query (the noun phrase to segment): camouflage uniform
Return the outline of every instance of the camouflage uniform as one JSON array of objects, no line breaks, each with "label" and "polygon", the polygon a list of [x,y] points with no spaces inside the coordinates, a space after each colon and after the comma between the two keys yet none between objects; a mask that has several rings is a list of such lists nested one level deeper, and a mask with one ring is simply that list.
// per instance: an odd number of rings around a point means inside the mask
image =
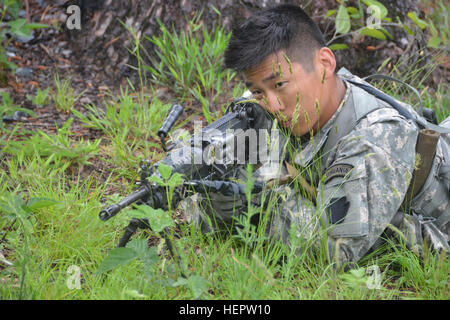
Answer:
[{"label": "camouflage uniform", "polygon": [[[420,252],[423,238],[428,238],[434,247],[448,250],[450,200],[449,195],[449,178],[450,134],[443,136],[439,142],[431,173],[421,191],[411,202],[411,214],[401,214],[403,201],[411,179],[416,160],[415,147],[419,129],[411,120],[407,120],[388,104],[376,98],[355,85],[345,81],[347,89],[344,99],[331,119],[310,139],[301,143],[290,158],[317,188],[317,201],[313,202],[292,186],[283,185],[274,189],[279,196],[278,210],[271,209],[272,215],[266,233],[272,238],[281,239],[288,244],[292,242],[292,230],[296,231],[296,237],[308,239],[325,229],[327,249],[330,258],[341,263],[356,262],[377,245],[377,241],[390,223],[400,229],[408,246]],[[200,224],[204,232],[230,225],[236,212],[246,211],[247,201],[243,198],[210,194],[210,206],[206,205],[203,197],[188,200],[188,213],[196,224]],[[264,165],[253,173],[255,178],[266,181],[272,178],[266,172],[277,173],[278,178],[288,173],[284,163],[277,171]],[[344,69],[338,73],[342,79],[361,80]],[[255,206],[261,206],[261,196],[257,194],[252,201]],[[319,168],[322,177],[314,177],[312,168]],[[348,117],[353,117],[354,126],[349,128]],[[411,112],[416,113],[409,105],[401,104]],[[344,136],[336,134],[341,130],[347,131]],[[450,128],[450,118],[443,124]],[[319,236],[317,244],[324,238]],[[393,223],[394,216],[398,222]]]}]

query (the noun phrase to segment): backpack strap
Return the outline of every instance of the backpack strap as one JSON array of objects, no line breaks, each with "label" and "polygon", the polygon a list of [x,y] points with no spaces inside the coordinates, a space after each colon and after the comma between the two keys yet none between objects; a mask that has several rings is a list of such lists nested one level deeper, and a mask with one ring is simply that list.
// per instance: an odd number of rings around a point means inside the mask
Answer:
[{"label": "backpack strap", "polygon": [[412,120],[417,124],[423,129],[431,129],[441,134],[445,134],[450,133],[450,129],[446,128],[430,123],[423,118],[419,116],[414,115],[410,112],[397,101],[392,97],[386,94],[372,86],[367,83],[363,83],[347,79],[347,81],[357,86],[379,99],[389,104],[395,109],[403,116],[407,119]]},{"label": "backpack strap", "polygon": [[387,75],[381,74],[372,74],[361,79],[365,81],[369,79],[379,79],[386,80],[399,83],[411,90],[417,97],[419,102],[419,106],[417,111],[423,118],[424,114],[423,101],[419,92],[419,91],[407,83],[403,81]]}]

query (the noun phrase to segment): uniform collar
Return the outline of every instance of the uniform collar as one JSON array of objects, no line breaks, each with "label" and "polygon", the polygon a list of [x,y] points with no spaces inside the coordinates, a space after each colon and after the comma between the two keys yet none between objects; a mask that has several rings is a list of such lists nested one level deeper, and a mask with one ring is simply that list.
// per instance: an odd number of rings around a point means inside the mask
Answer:
[{"label": "uniform collar", "polygon": [[340,113],[345,106],[350,101],[349,97],[351,92],[351,85],[344,79],[353,75],[344,68],[339,70],[338,74],[344,82],[346,86],[346,92],[343,99],[335,113],[333,115],[318,132],[307,141],[300,146],[300,150],[294,155],[294,162],[298,165],[302,167],[308,166],[315,155],[319,152],[326,141],[328,137],[329,131],[333,128],[337,118]]}]

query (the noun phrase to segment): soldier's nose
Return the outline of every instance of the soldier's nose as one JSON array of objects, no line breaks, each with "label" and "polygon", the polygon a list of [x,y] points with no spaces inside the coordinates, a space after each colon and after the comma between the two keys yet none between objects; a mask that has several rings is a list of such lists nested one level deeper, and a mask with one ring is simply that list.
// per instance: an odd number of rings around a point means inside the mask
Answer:
[{"label": "soldier's nose", "polygon": [[267,106],[269,110],[268,111],[272,113],[277,113],[284,110],[284,106],[281,100],[277,95],[273,94],[268,94],[267,97]]}]

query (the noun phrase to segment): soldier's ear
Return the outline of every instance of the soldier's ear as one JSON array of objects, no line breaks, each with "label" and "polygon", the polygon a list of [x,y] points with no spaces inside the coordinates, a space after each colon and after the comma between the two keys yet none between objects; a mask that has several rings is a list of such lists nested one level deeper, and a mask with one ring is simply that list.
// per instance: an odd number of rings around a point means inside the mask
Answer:
[{"label": "soldier's ear", "polygon": [[315,64],[319,71],[323,79],[325,80],[333,76],[336,68],[336,60],[334,54],[330,48],[326,47],[322,47],[317,51],[315,59]]}]

